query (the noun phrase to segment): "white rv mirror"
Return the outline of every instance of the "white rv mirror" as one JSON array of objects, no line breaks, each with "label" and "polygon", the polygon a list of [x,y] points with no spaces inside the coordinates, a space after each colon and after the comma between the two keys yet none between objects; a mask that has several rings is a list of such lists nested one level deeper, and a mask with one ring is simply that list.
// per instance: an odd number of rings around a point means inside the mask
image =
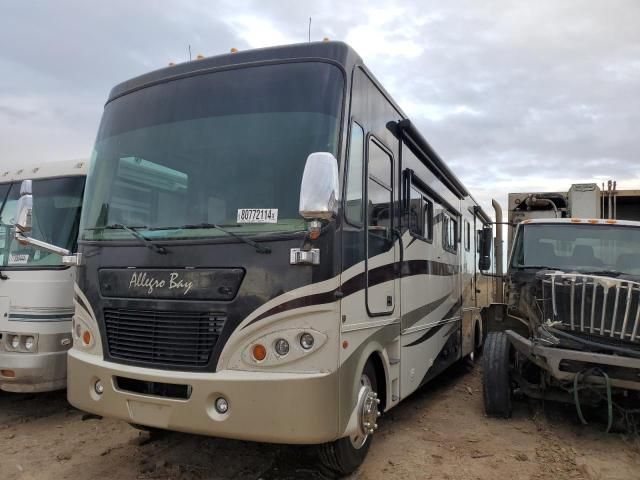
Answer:
[{"label": "white rv mirror", "polygon": [[301,185],[299,208],[300,215],[308,220],[331,220],[338,212],[339,180],[337,159],[329,152],[316,152],[309,155],[306,162]]},{"label": "white rv mirror", "polygon": [[15,227],[17,232],[24,233],[29,233],[32,228],[32,211],[33,207],[32,188],[32,180],[23,180],[20,189],[20,196],[17,204],[15,220]]},{"label": "white rv mirror", "polygon": [[63,256],[69,256],[70,252],[68,250],[28,236],[32,229],[33,205],[32,184],[32,180],[23,180],[20,191],[20,197],[17,203],[16,210],[16,214],[14,222],[16,240],[21,244],[26,245],[30,245],[41,250]]}]

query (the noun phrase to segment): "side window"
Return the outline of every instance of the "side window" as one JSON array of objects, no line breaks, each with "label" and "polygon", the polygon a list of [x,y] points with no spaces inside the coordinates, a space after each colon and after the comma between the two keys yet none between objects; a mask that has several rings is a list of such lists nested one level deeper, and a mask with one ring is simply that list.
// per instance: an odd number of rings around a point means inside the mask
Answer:
[{"label": "side window", "polygon": [[362,127],[356,123],[352,121],[349,149],[347,184],[346,189],[345,218],[348,222],[355,226],[361,226],[363,217],[363,181],[364,153],[364,131]]},{"label": "side window", "polygon": [[457,222],[450,214],[445,213],[443,220],[443,248],[448,251],[452,253],[457,253]]},{"label": "side window", "polygon": [[425,231],[424,236],[430,243],[433,239],[434,207],[432,201],[426,198],[423,198],[423,202],[424,222],[424,227]]},{"label": "side window", "polygon": [[390,155],[372,139],[369,141],[368,162],[368,177],[367,190],[368,194],[367,203],[368,253],[369,258],[389,250],[393,244],[391,230],[393,213],[392,192],[391,188],[392,180],[391,170],[392,160]]},{"label": "side window", "polygon": [[410,232],[417,235],[424,237],[424,222],[425,218],[423,214],[423,198],[421,193],[412,186],[410,190],[409,217],[408,222]]},{"label": "side window", "polygon": [[409,215],[408,223],[410,232],[415,235],[417,235],[430,242],[433,240],[433,202],[424,196],[424,194],[415,187],[411,185],[410,192]]},{"label": "side window", "polygon": [[470,251],[471,243],[471,235],[470,224],[469,222],[465,220],[464,225],[465,223],[465,249],[466,251]]}]

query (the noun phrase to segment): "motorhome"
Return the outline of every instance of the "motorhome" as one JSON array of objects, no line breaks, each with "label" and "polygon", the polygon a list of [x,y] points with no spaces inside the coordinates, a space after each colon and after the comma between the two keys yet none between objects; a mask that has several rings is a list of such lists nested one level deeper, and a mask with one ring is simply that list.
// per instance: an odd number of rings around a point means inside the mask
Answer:
[{"label": "motorhome", "polygon": [[86,161],[71,160],[45,163],[35,166],[1,172],[0,178],[0,389],[12,392],[39,392],[66,388],[66,354],[72,343],[71,330],[73,310],[73,288],[75,281],[75,267],[63,265],[60,256],[18,241],[14,237],[13,224],[21,187],[29,185],[35,198],[36,214],[32,217],[33,228],[31,234],[34,240],[52,243],[73,250],[76,246],[86,173]]},{"label": "motorhome", "polygon": [[[491,268],[491,228],[486,214],[348,45],[338,42],[321,42],[238,52],[171,66],[124,82],[111,90],[99,130],[88,178],[77,254],[67,258],[79,266],[75,289],[74,344],[69,353],[69,401],[77,408],[142,426],[254,441],[318,445],[318,457],[323,468],[338,474],[350,473],[363,461],[377,426],[377,418],[456,361],[472,359],[482,340],[481,311],[491,302],[494,286],[478,273]],[[33,200],[26,194],[17,222],[20,240],[29,241],[27,214]]]}]

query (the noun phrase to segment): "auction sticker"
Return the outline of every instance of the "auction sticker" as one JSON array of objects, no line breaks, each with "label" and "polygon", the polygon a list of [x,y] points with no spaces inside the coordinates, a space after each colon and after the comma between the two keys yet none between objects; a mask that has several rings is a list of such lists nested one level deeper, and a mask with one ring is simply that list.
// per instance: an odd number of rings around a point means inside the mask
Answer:
[{"label": "auction sticker", "polygon": [[253,209],[250,208],[246,209],[238,209],[237,214],[237,223],[277,223],[278,219],[278,209]]},{"label": "auction sticker", "polygon": [[14,253],[9,255],[9,259],[8,263],[11,264],[27,264],[29,259],[29,254],[16,254]]}]

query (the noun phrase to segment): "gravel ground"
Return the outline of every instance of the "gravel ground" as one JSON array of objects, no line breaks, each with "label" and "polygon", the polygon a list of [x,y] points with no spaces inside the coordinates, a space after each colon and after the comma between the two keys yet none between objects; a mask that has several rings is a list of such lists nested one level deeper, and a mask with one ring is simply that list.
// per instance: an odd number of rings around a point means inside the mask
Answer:
[{"label": "gravel ground", "polygon": [[[363,467],[352,476],[350,480],[409,479],[482,480],[567,479],[602,480],[640,480],[640,444],[636,438],[618,434],[603,434],[603,424],[583,426],[577,423],[573,407],[519,402],[511,420],[486,419],[482,410],[481,385],[479,368],[469,374],[463,367],[453,367],[439,379],[426,386],[382,418],[369,455]],[[313,457],[311,449],[208,438],[170,432],[155,437],[139,432],[123,422],[106,419],[83,418],[83,414],[67,404],[64,392],[34,395],[0,393],[0,480],[74,479],[126,480],[139,479],[265,479],[313,479],[322,477],[312,468]]]}]

